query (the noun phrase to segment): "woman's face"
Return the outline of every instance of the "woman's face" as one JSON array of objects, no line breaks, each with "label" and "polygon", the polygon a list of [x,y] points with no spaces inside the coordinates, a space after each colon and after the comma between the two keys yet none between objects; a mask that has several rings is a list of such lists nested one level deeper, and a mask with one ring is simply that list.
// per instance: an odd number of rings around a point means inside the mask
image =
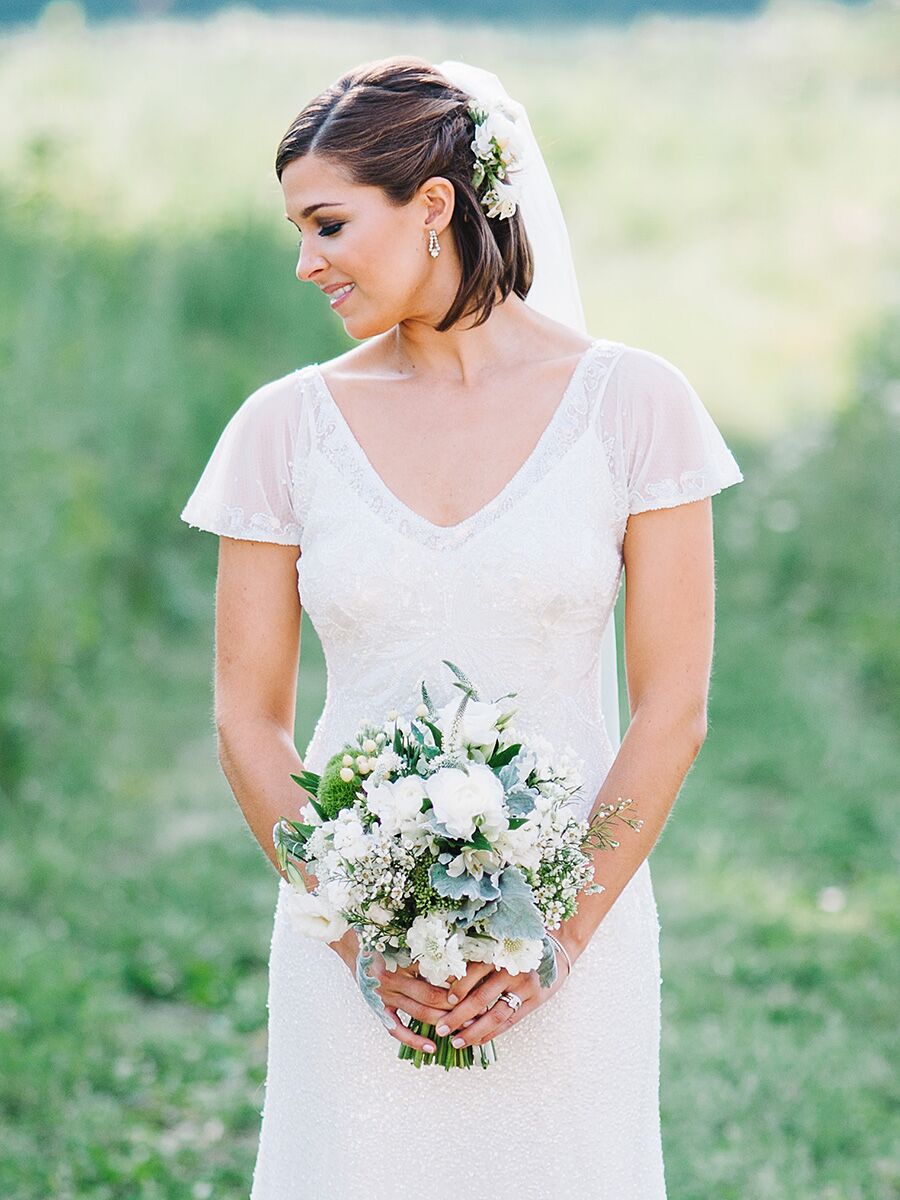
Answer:
[{"label": "woman's face", "polygon": [[[438,179],[437,196],[424,185],[410,203],[399,208],[391,204],[381,188],[351,183],[342,169],[326,158],[310,153],[289,163],[283,170],[281,181],[287,218],[300,230],[300,249],[296,277],[330,291],[337,285],[352,284],[352,290],[334,308],[351,336],[359,341],[390,329],[403,320],[419,318],[433,323],[440,318],[440,289],[434,288],[436,260],[427,253],[429,218],[443,208],[443,218],[434,221],[439,234],[450,219],[445,203],[452,202],[452,184]],[[333,291],[325,302],[339,299]]]}]

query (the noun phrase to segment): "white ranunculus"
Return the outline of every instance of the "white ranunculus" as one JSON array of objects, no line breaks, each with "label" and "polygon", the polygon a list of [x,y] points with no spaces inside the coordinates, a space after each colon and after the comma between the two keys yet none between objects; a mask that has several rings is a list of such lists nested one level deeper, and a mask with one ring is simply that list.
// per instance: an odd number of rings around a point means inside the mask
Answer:
[{"label": "white ranunculus", "polygon": [[[500,704],[477,701],[469,699],[463,712],[460,730],[460,738],[462,746],[471,746],[483,749],[487,752],[492,751],[497,742],[499,735],[495,725],[504,712]],[[438,719],[436,723],[446,738],[450,734],[460,702],[452,701],[438,709]]]},{"label": "white ranunculus", "polygon": [[466,935],[461,935],[460,942],[462,954],[467,962],[493,962],[493,955],[499,944],[495,939],[480,937],[476,938]]},{"label": "white ranunculus", "polygon": [[349,925],[336,909],[320,894],[302,892],[292,886],[285,897],[288,916],[295,930],[305,935],[328,942],[337,941],[348,931]]},{"label": "white ranunculus", "polygon": [[418,964],[420,975],[436,986],[445,986],[451,976],[460,977],[465,973],[466,965],[461,951],[458,933],[450,932],[447,922],[437,912],[424,916],[417,917],[407,932],[407,943],[412,957]]},{"label": "white ranunculus", "polygon": [[423,778],[416,775],[409,775],[394,781],[386,781],[366,793],[366,804],[369,809],[378,819],[385,834],[392,837],[397,833],[410,834],[415,832],[420,822],[422,803],[426,795]]},{"label": "white ranunculus", "polygon": [[345,877],[338,876],[326,879],[320,884],[318,891],[331,907],[338,910],[348,910],[357,906],[363,898],[360,889]]},{"label": "white ranunculus", "polygon": [[507,862],[535,871],[539,868],[541,860],[541,850],[538,841],[541,831],[540,818],[533,812],[522,826],[502,832],[496,842],[496,849]]},{"label": "white ranunculus", "polygon": [[450,837],[469,839],[479,827],[490,842],[508,827],[508,817],[504,808],[504,787],[491,769],[484,764],[469,762],[468,772],[452,767],[442,768],[426,779],[425,786],[433,806],[435,817],[447,830]]},{"label": "white ranunculus", "polygon": [[497,968],[504,969],[510,974],[526,973],[537,969],[543,955],[543,941],[539,939],[500,938],[491,959]]},{"label": "white ranunculus", "polygon": [[342,809],[333,822],[332,841],[335,850],[344,858],[349,861],[354,861],[366,854],[369,848],[369,840],[358,816],[352,808]]}]

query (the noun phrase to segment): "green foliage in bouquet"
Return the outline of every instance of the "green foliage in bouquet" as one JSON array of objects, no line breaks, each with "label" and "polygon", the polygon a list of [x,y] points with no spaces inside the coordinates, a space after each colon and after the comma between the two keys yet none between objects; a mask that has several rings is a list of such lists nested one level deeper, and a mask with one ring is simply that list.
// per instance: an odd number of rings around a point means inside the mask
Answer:
[{"label": "green foliage in bouquet", "polygon": [[348,754],[355,759],[363,755],[363,750],[353,747],[347,747],[331,756],[322,772],[317,794],[317,809],[325,820],[334,820],[342,810],[352,807],[360,789],[361,777],[354,767],[354,778],[348,780],[343,779],[340,773],[344,765],[343,760]]}]

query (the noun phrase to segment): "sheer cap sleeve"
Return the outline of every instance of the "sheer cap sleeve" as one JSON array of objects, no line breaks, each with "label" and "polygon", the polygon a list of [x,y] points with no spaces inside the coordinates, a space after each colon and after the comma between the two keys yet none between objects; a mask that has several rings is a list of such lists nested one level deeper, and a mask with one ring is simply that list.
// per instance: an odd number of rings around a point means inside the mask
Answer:
[{"label": "sheer cap sleeve", "polygon": [[603,437],[626,514],[676,506],[710,496],[744,479],[743,473],[713,419],[684,373],[661,355],[636,347],[626,347],[617,361],[604,394],[601,417]]},{"label": "sheer cap sleeve", "polygon": [[302,503],[297,475],[298,462],[303,458],[304,408],[298,371],[263,385],[246,398],[226,424],[201,475],[180,516],[193,527],[229,537],[300,546],[302,535]]}]

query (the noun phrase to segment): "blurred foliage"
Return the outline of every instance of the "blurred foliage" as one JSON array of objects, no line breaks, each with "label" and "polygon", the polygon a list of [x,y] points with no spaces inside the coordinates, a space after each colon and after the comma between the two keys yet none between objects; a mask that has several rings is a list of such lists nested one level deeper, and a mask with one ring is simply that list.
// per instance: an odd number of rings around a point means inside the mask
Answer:
[{"label": "blurred foliage", "polygon": [[[342,17],[399,19],[430,17],[446,21],[526,24],[624,22],[643,15],[656,13],[683,16],[729,16],[752,15],[765,6],[765,0],[551,0],[493,0],[488,7],[480,0],[341,0],[340,11]],[[81,0],[77,7],[92,20],[165,15],[170,17],[206,15],[228,6],[228,0]],[[328,0],[254,0],[250,7],[268,13],[301,12],[334,16],[336,7]],[[47,9],[47,0],[6,0],[0,14],[0,24],[35,20]],[[849,7],[859,6],[867,0],[839,0]],[[62,0],[66,5],[75,7],[74,0]]]},{"label": "blurred foliage", "polygon": [[3,221],[0,207],[0,310],[9,315],[0,328],[0,385],[7,402],[0,446],[0,488],[6,511],[17,514],[0,539],[0,796],[15,797],[29,777],[62,756],[78,781],[86,781],[93,760],[78,753],[86,726],[102,728],[121,699],[107,692],[111,664],[123,653],[151,653],[157,639],[193,627],[201,602],[191,585],[193,554],[210,570],[212,545],[185,546],[184,530],[172,506],[187,496],[224,423],[243,398],[268,378],[330,354],[338,338],[320,310],[298,313],[296,280],[281,247],[251,223],[220,230],[214,240],[158,242],[146,237],[107,243],[79,227],[56,239]]}]

